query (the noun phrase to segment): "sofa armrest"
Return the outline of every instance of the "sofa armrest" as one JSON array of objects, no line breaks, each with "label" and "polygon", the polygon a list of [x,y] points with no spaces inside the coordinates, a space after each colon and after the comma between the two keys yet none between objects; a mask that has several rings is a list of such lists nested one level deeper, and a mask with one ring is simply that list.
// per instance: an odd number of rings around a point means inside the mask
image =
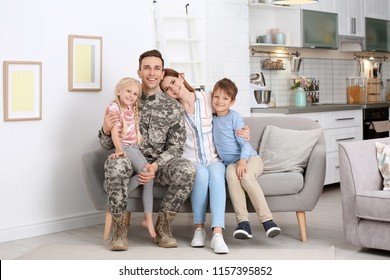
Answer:
[{"label": "sofa armrest", "polygon": [[352,185],[356,193],[360,193],[368,191],[379,190],[383,182],[378,166],[376,154],[375,142],[381,142],[386,144],[390,143],[389,138],[383,138],[381,139],[364,140],[339,143],[339,157],[343,164],[340,163],[340,178],[347,179]]},{"label": "sofa armrest", "polygon": [[310,155],[304,175],[304,185],[300,195],[305,204],[305,210],[312,210],[316,205],[323,190],[326,172],[326,156],[325,141],[323,132],[314,147]]},{"label": "sofa armrest", "polygon": [[107,151],[102,148],[94,151],[83,154],[81,158],[81,162],[82,174],[84,182],[84,185],[89,196],[94,205],[96,210],[100,210],[103,211],[107,209],[107,195],[103,189],[104,175],[104,163],[108,156],[113,151]]}]

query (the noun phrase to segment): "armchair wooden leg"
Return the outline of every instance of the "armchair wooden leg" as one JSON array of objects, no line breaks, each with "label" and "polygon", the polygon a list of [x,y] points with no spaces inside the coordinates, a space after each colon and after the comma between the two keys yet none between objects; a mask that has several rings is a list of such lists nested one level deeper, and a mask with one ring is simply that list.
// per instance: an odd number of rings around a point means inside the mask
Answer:
[{"label": "armchair wooden leg", "polygon": [[[111,211],[106,211],[105,221],[104,234],[104,240],[109,240],[110,233],[112,225],[112,216],[110,212]],[[130,222],[131,213],[129,212],[124,212],[124,220],[126,225],[128,226]]]},{"label": "armchair wooden leg", "polygon": [[301,238],[301,239],[304,243],[307,239],[306,232],[306,220],[305,211],[297,211],[296,214],[298,222]]}]

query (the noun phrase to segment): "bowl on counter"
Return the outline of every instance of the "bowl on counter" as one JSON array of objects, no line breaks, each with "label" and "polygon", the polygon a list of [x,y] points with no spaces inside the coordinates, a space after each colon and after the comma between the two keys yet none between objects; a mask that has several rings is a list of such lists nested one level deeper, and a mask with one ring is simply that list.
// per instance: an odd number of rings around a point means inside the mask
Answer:
[{"label": "bowl on counter", "polygon": [[254,94],[256,102],[259,104],[269,104],[270,102],[271,94],[271,90],[267,89],[256,89],[258,90],[254,90]]}]

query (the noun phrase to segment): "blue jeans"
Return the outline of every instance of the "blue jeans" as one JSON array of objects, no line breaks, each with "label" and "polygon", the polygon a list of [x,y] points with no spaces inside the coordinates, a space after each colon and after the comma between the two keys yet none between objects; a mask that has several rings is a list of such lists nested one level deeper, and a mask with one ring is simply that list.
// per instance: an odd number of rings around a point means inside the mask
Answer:
[{"label": "blue jeans", "polygon": [[196,169],[196,174],[191,197],[192,210],[194,215],[194,224],[204,224],[209,195],[210,197],[211,227],[211,228],[218,227],[224,228],[225,207],[226,201],[225,174],[225,165],[221,162],[216,162],[206,166],[196,162],[193,163]]}]

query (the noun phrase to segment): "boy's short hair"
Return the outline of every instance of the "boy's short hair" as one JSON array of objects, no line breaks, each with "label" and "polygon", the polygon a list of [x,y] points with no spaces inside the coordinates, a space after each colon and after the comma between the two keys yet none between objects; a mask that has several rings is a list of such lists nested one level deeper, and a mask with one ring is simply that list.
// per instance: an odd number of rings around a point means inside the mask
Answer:
[{"label": "boy's short hair", "polygon": [[164,60],[161,53],[157,50],[153,49],[155,50],[150,50],[145,52],[140,55],[139,60],[139,71],[141,68],[142,60],[147,57],[156,57],[161,59],[162,63],[162,67],[164,68]]},{"label": "boy's short hair", "polygon": [[214,86],[212,94],[213,95],[215,91],[219,89],[224,91],[232,100],[235,100],[236,97],[238,92],[238,88],[237,87],[233,81],[227,78],[222,78],[224,79],[219,80]]}]

